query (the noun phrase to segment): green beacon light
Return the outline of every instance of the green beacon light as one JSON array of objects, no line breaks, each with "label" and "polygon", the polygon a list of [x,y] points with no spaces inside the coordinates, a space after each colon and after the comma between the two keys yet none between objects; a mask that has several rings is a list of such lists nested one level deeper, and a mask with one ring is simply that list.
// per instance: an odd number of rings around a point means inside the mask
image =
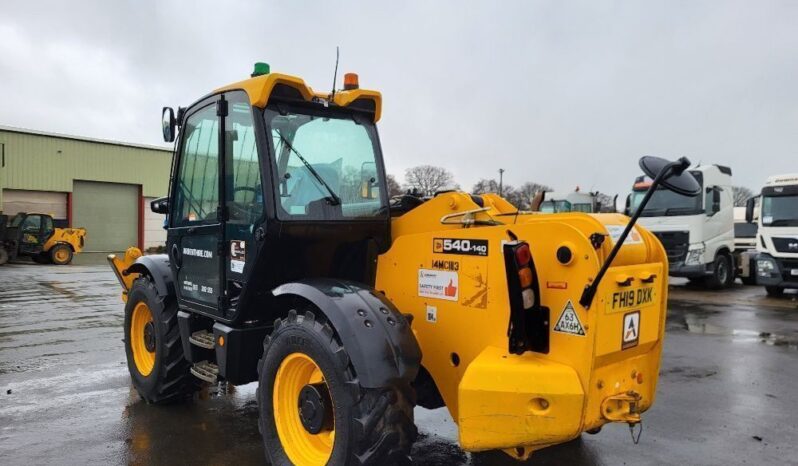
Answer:
[{"label": "green beacon light", "polygon": [[256,62],[254,65],[254,69],[250,77],[255,77],[270,74],[270,67],[268,63],[262,62]]}]

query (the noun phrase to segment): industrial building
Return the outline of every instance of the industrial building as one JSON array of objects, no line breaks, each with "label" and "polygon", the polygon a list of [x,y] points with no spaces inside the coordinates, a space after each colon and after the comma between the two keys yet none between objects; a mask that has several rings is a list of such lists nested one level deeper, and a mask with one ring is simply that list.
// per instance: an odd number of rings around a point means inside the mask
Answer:
[{"label": "industrial building", "polygon": [[171,150],[161,147],[95,139],[0,126],[0,211],[11,216],[19,212],[36,212],[52,214],[57,226],[84,227],[88,231],[85,252],[116,252],[134,244],[145,249],[165,244],[166,233],[163,228],[164,216],[150,212],[149,201],[167,195],[171,161]]}]

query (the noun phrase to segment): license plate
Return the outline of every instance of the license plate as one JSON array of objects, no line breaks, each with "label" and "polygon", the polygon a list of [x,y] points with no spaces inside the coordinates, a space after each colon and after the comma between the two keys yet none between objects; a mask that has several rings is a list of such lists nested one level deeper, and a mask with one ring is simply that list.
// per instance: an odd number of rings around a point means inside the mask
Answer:
[{"label": "license plate", "polygon": [[617,290],[608,294],[605,301],[607,312],[618,312],[638,309],[652,305],[656,302],[656,295],[654,286],[648,286],[644,287],[640,287]]},{"label": "license plate", "polygon": [[794,276],[798,276],[798,269],[792,269],[791,271],[791,275]]}]

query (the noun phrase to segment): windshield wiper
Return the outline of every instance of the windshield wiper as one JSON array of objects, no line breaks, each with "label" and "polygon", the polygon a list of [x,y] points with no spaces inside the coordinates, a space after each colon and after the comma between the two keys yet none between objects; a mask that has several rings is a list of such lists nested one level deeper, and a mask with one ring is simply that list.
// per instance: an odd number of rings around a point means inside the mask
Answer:
[{"label": "windshield wiper", "polygon": [[341,205],[341,199],[332,189],[321,176],[303,156],[295,149],[292,146],[279,130],[275,130],[275,131],[286,146],[296,155],[315,178],[322,184],[329,194],[328,200],[331,205]]}]

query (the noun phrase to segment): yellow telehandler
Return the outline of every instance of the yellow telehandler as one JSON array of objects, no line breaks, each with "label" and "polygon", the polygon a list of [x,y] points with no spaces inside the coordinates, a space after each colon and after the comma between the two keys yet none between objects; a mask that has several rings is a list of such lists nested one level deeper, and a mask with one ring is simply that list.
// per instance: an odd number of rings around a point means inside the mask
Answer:
[{"label": "yellow telehandler", "polygon": [[0,214],[0,265],[22,256],[28,256],[35,262],[41,264],[52,263],[58,265],[66,265],[72,262],[74,254],[81,252],[85,244],[86,230],[82,228],[55,228],[52,215],[37,213],[19,213],[9,220],[8,216]]},{"label": "yellow telehandler", "polygon": [[[502,450],[517,459],[616,421],[634,426],[654,401],[665,327],[668,263],[658,239],[619,214],[524,214],[498,195],[444,192],[427,199],[407,195],[388,201],[385,169],[376,126],[383,104],[379,92],[360,88],[356,74],[345,74],[344,88],[327,93],[313,91],[298,77],[270,72],[267,64],[257,64],[251,78],[213,91],[185,109],[164,108],[163,131],[166,142],[176,141],[169,196],[152,202],[153,211],[168,215],[167,254],[144,256],[136,249],[108,258],[123,288],[125,347],[132,383],[144,400],[157,404],[189,399],[202,383],[258,383],[259,425],[267,457],[275,465],[395,464],[407,461],[416,434],[413,406],[446,407],[459,428],[459,444],[467,451]],[[655,180],[650,190],[669,189],[683,195],[697,195],[701,188],[686,170],[690,162],[644,157],[640,166]]]}]

